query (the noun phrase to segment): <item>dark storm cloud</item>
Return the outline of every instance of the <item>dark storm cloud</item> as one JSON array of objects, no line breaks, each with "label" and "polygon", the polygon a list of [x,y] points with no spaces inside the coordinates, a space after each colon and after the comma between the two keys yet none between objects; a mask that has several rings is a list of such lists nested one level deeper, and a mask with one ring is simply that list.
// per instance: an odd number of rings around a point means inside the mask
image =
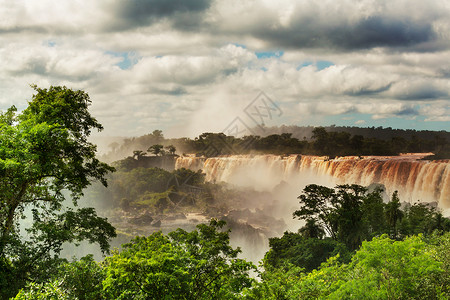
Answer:
[{"label": "dark storm cloud", "polygon": [[409,107],[407,108],[405,108],[395,113],[395,115],[400,116],[415,116],[419,115],[419,113],[415,108]]},{"label": "dark storm cloud", "polygon": [[361,21],[353,27],[349,28],[344,28],[336,32],[336,37],[341,39],[335,39],[334,42],[337,46],[342,45],[342,47],[351,49],[354,48],[360,49],[376,47],[406,47],[434,40],[436,36],[430,24],[416,24],[408,21],[383,19],[385,18],[377,16],[369,18]]},{"label": "dark storm cloud", "polygon": [[401,100],[409,100],[413,101],[422,100],[435,100],[444,98],[448,98],[448,93],[445,91],[440,90],[436,88],[430,87],[426,87],[410,92],[406,92],[396,97]]},{"label": "dark storm cloud", "polygon": [[290,48],[320,48],[324,47],[333,49],[348,50],[370,49],[376,47],[410,47],[436,40],[436,34],[433,30],[431,24],[419,24],[408,20],[394,19],[381,16],[373,16],[360,20],[352,24],[341,21],[328,24],[326,20],[317,20],[313,18],[303,18],[296,21],[292,26],[285,28],[270,26],[256,30],[253,35],[275,44]]},{"label": "dark storm cloud", "polygon": [[[214,9],[210,10],[213,0],[132,0],[130,1],[119,1],[108,7],[113,17],[106,23],[107,31],[119,31],[148,26],[161,22],[165,22],[175,30],[201,32],[206,36],[223,37],[228,39],[233,36],[238,38],[242,36],[251,37],[267,42],[268,47],[294,49],[324,49],[342,51],[362,50],[380,47],[421,52],[435,51],[448,47],[447,43],[440,40],[441,36],[434,30],[433,23],[438,12],[428,15],[424,14],[391,14],[380,12],[365,16],[361,14],[353,18],[347,17],[346,12],[350,15],[354,12],[350,6],[347,11],[336,3],[337,14],[328,14],[324,12],[333,9],[321,4],[305,5],[298,4],[288,23],[283,23],[277,13],[269,9],[264,11],[263,5],[255,4],[248,20],[241,19],[241,15],[225,14],[218,14]],[[208,14],[212,14],[215,18],[204,18]]]},{"label": "dark storm cloud", "polygon": [[131,1],[124,1],[117,4],[114,8],[115,14],[119,20],[115,25],[116,29],[127,29],[135,27],[147,26],[165,18],[170,18],[174,27],[181,29],[187,29],[198,26],[201,21],[201,17],[199,14],[210,7],[211,0],[192,0],[188,1],[182,0],[133,0]]},{"label": "dark storm cloud", "polygon": [[343,93],[352,96],[358,96],[356,97],[363,96],[371,96],[384,92],[388,91],[391,88],[392,84],[393,83],[390,83],[386,85],[379,88],[361,88],[358,90],[354,91],[350,91]]}]

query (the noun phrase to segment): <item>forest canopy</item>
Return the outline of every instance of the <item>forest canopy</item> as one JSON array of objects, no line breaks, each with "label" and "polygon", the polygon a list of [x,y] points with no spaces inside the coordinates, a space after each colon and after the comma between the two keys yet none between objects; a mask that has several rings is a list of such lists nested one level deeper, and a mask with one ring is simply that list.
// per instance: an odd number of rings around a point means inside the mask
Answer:
[{"label": "forest canopy", "polygon": [[[155,130],[151,133],[140,137],[124,139],[121,143],[115,142],[110,144],[110,151],[102,157],[106,160],[112,161],[124,158],[134,153],[133,157],[138,153],[145,155],[148,149],[151,154],[157,150],[156,155],[167,153],[173,154],[190,153],[207,156],[214,156],[236,154],[290,154],[325,155],[330,157],[352,155],[352,156],[373,155],[385,156],[390,155],[398,155],[402,153],[435,153],[428,159],[450,159],[450,133],[443,131],[425,131],[397,130],[390,128],[324,127],[288,127],[277,130],[272,128],[266,130],[267,136],[254,136],[234,137],[219,133],[206,132],[193,139],[187,138],[176,138],[166,139],[161,130]],[[287,131],[288,129],[298,133],[287,132],[267,134],[271,132]],[[164,146],[173,151],[159,152]],[[298,132],[302,132],[308,135],[300,137]]]},{"label": "forest canopy", "polygon": [[[60,257],[64,243],[78,243],[85,240],[99,245],[103,253],[109,253],[111,238],[116,237],[116,231],[106,218],[99,217],[93,208],[77,206],[86,189],[95,180],[106,186],[108,178],[114,184],[110,201],[113,206],[124,212],[144,210],[162,215],[175,208],[192,207],[219,211],[206,191],[221,188],[214,183],[206,183],[204,173],[183,169],[170,171],[139,166],[137,162],[149,152],[159,159],[174,157],[179,145],[173,140],[166,140],[161,131],[155,131],[147,138],[153,142],[143,150],[134,149],[133,157],[117,162],[117,176],[109,175],[115,169],[96,158],[96,146],[87,140],[93,130],[102,130],[102,126],[89,112],[90,99],[87,93],[62,87],[39,88],[34,86],[35,92],[26,109],[19,114],[14,106],[0,114],[0,299],[31,299],[360,299],[448,299],[450,295],[450,221],[434,206],[422,203],[402,204],[396,191],[387,203],[382,200],[381,189],[350,184],[337,186],[333,188],[312,184],[305,187],[299,196],[299,208],[293,211],[293,217],[305,222],[298,232],[285,232],[283,236],[268,239],[270,248],[258,268],[239,256],[241,250],[230,245],[230,231],[224,229],[225,221],[214,219],[189,231],[178,228],[166,234],[160,231],[144,236],[136,236],[99,263],[90,255],[70,262]],[[438,149],[446,151],[447,141],[439,136],[431,139],[393,137],[389,140],[331,131],[319,127],[312,130],[312,140],[300,140],[287,133],[239,138],[206,132],[194,140],[184,139],[180,143],[200,154],[208,143],[226,141],[227,145],[218,151],[259,151],[263,153],[308,152],[324,155],[338,155],[356,153],[384,153],[408,150],[429,151]],[[99,188],[97,184],[90,194],[94,202]]]}]

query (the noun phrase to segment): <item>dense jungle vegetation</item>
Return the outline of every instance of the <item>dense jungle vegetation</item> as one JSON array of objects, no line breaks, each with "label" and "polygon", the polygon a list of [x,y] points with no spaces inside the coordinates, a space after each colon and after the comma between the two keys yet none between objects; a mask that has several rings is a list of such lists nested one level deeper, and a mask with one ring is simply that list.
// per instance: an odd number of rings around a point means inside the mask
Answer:
[{"label": "dense jungle vegetation", "polygon": [[[136,156],[149,154],[160,155],[173,155],[178,149],[178,153],[194,153],[198,155],[211,156],[238,154],[290,154],[325,155],[330,157],[351,155],[355,156],[372,155],[388,156],[403,153],[435,153],[427,159],[450,159],[450,137],[449,132],[400,130],[395,130],[391,128],[385,128],[327,127],[306,128],[309,136],[298,137],[298,130],[303,127],[297,127],[297,136],[291,132],[276,133],[264,136],[246,136],[237,138],[220,133],[204,133],[193,139],[188,138],[166,139],[161,130],[156,130],[149,134],[140,137],[124,139],[121,143],[117,142],[110,143],[110,152],[104,155],[103,159],[110,161],[121,159],[130,155]],[[291,129],[295,132],[296,127],[285,127],[284,130]],[[280,131],[272,129],[266,131],[267,133]],[[155,153],[155,146],[162,150]],[[167,147],[167,151],[163,149],[163,145]]]},{"label": "dense jungle vegetation", "polygon": [[[258,267],[238,257],[241,249],[230,246],[229,235],[222,220],[211,219],[208,224],[200,224],[192,231],[178,229],[168,234],[157,232],[147,236],[137,236],[119,250],[110,251],[109,241],[116,235],[116,231],[106,218],[99,217],[94,209],[77,206],[86,189],[95,180],[106,186],[108,177],[117,188],[125,187],[113,201],[124,210],[144,207],[163,212],[193,190],[182,190],[179,180],[193,188],[205,185],[202,173],[182,169],[172,172],[154,168],[122,170],[124,176],[115,178],[108,174],[115,169],[95,158],[96,147],[87,140],[93,130],[101,130],[102,126],[88,111],[90,101],[87,93],[62,87],[35,88],[35,92],[26,109],[20,113],[13,107],[0,114],[0,299],[212,299],[448,299],[450,295],[450,222],[435,206],[418,203],[402,207],[395,192],[388,203],[384,203],[379,189],[369,189],[356,185],[341,185],[331,188],[310,184],[300,193],[298,209],[293,212],[293,217],[303,220],[305,225],[296,232],[286,232],[282,237],[270,239],[270,250]],[[89,255],[78,260],[69,261],[60,257],[64,243],[78,243],[84,240],[98,245],[107,256],[103,261],[96,261]],[[155,180],[155,186],[139,186],[143,172]],[[206,135],[203,141],[218,135]],[[179,183],[164,185],[172,180]]]}]

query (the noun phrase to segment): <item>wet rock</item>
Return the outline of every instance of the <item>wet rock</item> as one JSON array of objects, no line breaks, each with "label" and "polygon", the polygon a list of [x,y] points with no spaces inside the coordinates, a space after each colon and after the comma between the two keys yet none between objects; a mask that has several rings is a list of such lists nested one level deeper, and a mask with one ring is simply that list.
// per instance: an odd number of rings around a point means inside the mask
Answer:
[{"label": "wet rock", "polygon": [[156,227],[160,227],[161,225],[161,220],[158,220],[154,222],[151,224],[151,226]]},{"label": "wet rock", "polygon": [[179,219],[186,219],[187,218],[185,214],[181,213],[180,213],[176,215],[176,218]]},{"label": "wet rock", "polygon": [[148,214],[145,214],[140,216],[132,218],[127,222],[134,224],[135,225],[146,225],[150,224],[153,220],[153,218],[152,216]]},{"label": "wet rock", "polygon": [[179,214],[174,214],[170,215],[165,218],[167,220],[177,220],[186,219],[186,216],[182,213],[177,213]]}]

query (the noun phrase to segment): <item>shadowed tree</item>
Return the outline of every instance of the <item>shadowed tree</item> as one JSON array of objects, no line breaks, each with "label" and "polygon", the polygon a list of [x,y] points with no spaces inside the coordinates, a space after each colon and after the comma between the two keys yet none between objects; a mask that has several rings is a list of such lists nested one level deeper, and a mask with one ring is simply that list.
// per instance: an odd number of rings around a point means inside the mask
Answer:
[{"label": "shadowed tree", "polygon": [[301,207],[293,213],[293,216],[301,219],[308,220],[312,219],[317,224],[323,227],[328,235],[335,239],[337,238],[337,229],[336,216],[335,212],[331,206],[333,200],[336,196],[334,189],[312,184],[305,187],[302,195],[299,196]]},{"label": "shadowed tree", "polygon": [[314,144],[314,148],[320,153],[323,154],[328,152],[329,135],[325,128],[321,127],[316,127],[312,132],[312,138],[314,141],[313,146]]},{"label": "shadowed tree", "polygon": [[157,156],[163,154],[163,147],[164,149],[163,145],[159,144],[155,144],[155,145],[150,146],[147,151]]},{"label": "shadowed tree", "polygon": [[167,146],[165,147],[170,154],[173,155],[176,153],[176,147],[172,145]]},{"label": "shadowed tree", "polygon": [[363,200],[366,195],[367,189],[361,186],[353,184],[354,185],[341,185],[337,186],[337,198],[335,203],[333,203],[336,208],[338,232],[338,240],[344,243],[349,249],[354,250],[359,247],[364,238],[364,234],[363,213],[362,209],[363,205]]},{"label": "shadowed tree", "polygon": [[403,213],[400,209],[401,206],[400,201],[398,195],[398,191],[395,191],[393,194],[390,202],[386,204],[385,209],[385,213],[387,222],[390,228],[390,234],[393,239],[396,239],[398,235],[398,223],[403,217]]},{"label": "shadowed tree", "polygon": [[316,223],[316,220],[312,219],[307,219],[306,222],[305,226],[304,226],[298,230],[298,233],[302,235],[303,237],[308,238],[315,238],[319,239],[323,238],[323,237],[325,233],[323,229]]},{"label": "shadowed tree", "polygon": [[140,158],[141,158],[146,155],[146,152],[144,151],[138,150],[134,150],[133,153],[133,159],[140,160]]},{"label": "shadowed tree", "polygon": [[374,237],[387,232],[387,226],[385,214],[385,205],[381,194],[383,190],[379,187],[376,187],[375,189],[364,197],[362,209],[364,226],[365,230],[366,239],[370,239]]},{"label": "shadowed tree", "polygon": [[[326,234],[337,241],[344,243],[349,249],[353,250],[357,249],[368,233],[373,231],[372,227],[376,227],[371,223],[374,216],[368,216],[369,220],[364,216],[365,206],[369,206],[370,203],[374,207],[377,200],[381,199],[379,195],[379,189],[369,194],[366,188],[358,185],[339,185],[334,189],[322,186],[312,184],[305,187],[302,195],[299,196],[300,202],[300,209],[294,212],[293,216],[307,221],[304,230],[305,234],[312,229],[307,226],[320,226],[326,233]],[[367,227],[371,227],[370,231]]]}]

